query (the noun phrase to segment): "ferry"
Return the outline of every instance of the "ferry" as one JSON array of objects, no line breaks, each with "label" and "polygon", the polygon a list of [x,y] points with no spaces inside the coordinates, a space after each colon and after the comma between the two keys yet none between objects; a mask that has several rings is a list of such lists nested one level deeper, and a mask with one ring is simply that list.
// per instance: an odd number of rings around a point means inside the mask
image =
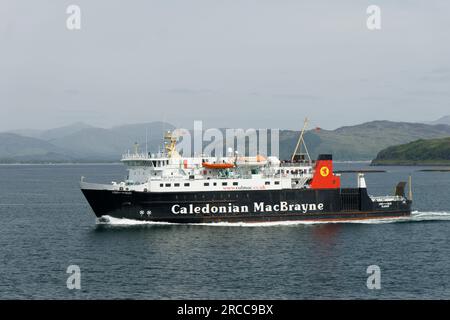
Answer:
[{"label": "ferry", "polygon": [[276,156],[244,156],[230,150],[225,157],[216,157],[200,155],[186,158],[176,151],[177,137],[169,131],[165,135],[165,150],[156,154],[139,152],[137,147],[133,153],[128,152],[122,156],[122,162],[127,168],[128,174],[125,181],[102,184],[87,182],[83,176],[80,183],[81,190],[97,218],[106,220],[110,217],[146,221],[176,223],[261,222],[290,221],[339,221],[405,217],[411,214],[412,199],[411,184],[409,180],[409,196],[405,195],[406,182],[398,182],[393,195],[387,196],[373,196],[368,194],[364,173],[357,173],[357,185],[353,188],[341,188],[340,174],[334,172],[332,154],[320,154],[316,160],[311,160],[308,153],[296,153],[303,145],[308,152],[303,138],[303,128],[291,160],[281,161]]}]

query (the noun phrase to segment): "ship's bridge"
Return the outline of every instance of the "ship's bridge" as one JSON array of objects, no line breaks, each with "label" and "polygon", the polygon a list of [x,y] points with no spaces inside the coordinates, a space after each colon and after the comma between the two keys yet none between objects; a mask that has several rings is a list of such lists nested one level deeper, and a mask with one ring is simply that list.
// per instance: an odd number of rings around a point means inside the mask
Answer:
[{"label": "ship's bridge", "polygon": [[139,153],[127,153],[122,155],[121,161],[127,168],[128,173],[127,178],[127,183],[136,184],[147,182],[151,177],[162,177],[162,171],[166,168],[169,163],[169,158],[165,154],[161,153],[155,154],[143,153]]},{"label": "ship's bridge", "polygon": [[211,158],[202,156],[189,158],[178,156],[180,155],[169,157],[167,153],[149,154],[151,153],[127,153],[122,156],[121,162],[127,166],[128,173],[127,180],[130,184],[136,184],[145,183],[151,180],[158,180],[167,179],[171,180],[176,179],[186,179],[192,176],[198,177],[198,173],[202,166],[203,162],[207,161],[211,161]]},{"label": "ship's bridge", "polygon": [[121,162],[130,167],[155,167],[153,168],[163,167],[169,164],[169,159],[166,154],[160,153],[156,154],[144,153],[127,153],[122,155]]}]

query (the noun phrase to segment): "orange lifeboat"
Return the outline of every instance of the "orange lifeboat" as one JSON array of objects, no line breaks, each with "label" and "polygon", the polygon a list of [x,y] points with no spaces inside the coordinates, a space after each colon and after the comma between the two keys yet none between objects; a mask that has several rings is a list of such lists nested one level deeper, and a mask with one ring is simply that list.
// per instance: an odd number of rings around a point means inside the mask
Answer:
[{"label": "orange lifeboat", "polygon": [[201,165],[203,165],[203,167],[210,169],[226,169],[234,167],[234,164],[230,163],[211,163],[205,162]]}]

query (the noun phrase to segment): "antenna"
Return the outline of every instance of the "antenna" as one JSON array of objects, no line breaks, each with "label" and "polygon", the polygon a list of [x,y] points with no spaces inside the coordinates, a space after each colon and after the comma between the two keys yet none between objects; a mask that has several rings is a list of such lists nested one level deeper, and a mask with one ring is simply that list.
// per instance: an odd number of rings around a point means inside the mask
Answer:
[{"label": "antenna", "polygon": [[408,182],[409,188],[409,200],[413,201],[411,200],[413,200],[412,187],[412,177],[410,174],[409,179],[409,184]]},{"label": "antenna", "polygon": [[148,156],[148,129],[146,126],[146,150],[145,148],[146,152],[146,156]]},{"label": "antenna", "polygon": [[301,146],[303,145],[305,149],[306,153],[307,157],[308,155],[309,162],[311,162],[311,159],[306,145],[303,138],[308,122],[308,118],[305,118],[304,123],[304,125],[302,129],[294,151],[291,158],[291,161],[294,161],[295,155],[297,154],[297,150],[301,151]]},{"label": "antenna", "polygon": [[165,139],[164,136],[166,133],[166,125],[165,118],[166,120],[165,116],[165,112],[163,112],[163,119],[162,123],[163,129],[163,141],[162,139],[163,144],[165,143]]}]

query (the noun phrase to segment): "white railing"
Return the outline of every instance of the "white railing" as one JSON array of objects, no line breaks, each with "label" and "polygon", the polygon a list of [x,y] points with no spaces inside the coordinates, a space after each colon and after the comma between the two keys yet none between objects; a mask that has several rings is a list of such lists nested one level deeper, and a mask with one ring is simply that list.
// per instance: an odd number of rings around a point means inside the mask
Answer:
[{"label": "white railing", "polygon": [[122,154],[122,161],[125,160],[140,160],[167,159],[167,156],[164,154],[160,153],[156,154],[136,153],[125,153],[127,154]]},{"label": "white railing", "polygon": [[406,199],[404,198],[406,197],[398,196],[370,196],[371,200],[375,202],[381,202],[398,201]]}]

